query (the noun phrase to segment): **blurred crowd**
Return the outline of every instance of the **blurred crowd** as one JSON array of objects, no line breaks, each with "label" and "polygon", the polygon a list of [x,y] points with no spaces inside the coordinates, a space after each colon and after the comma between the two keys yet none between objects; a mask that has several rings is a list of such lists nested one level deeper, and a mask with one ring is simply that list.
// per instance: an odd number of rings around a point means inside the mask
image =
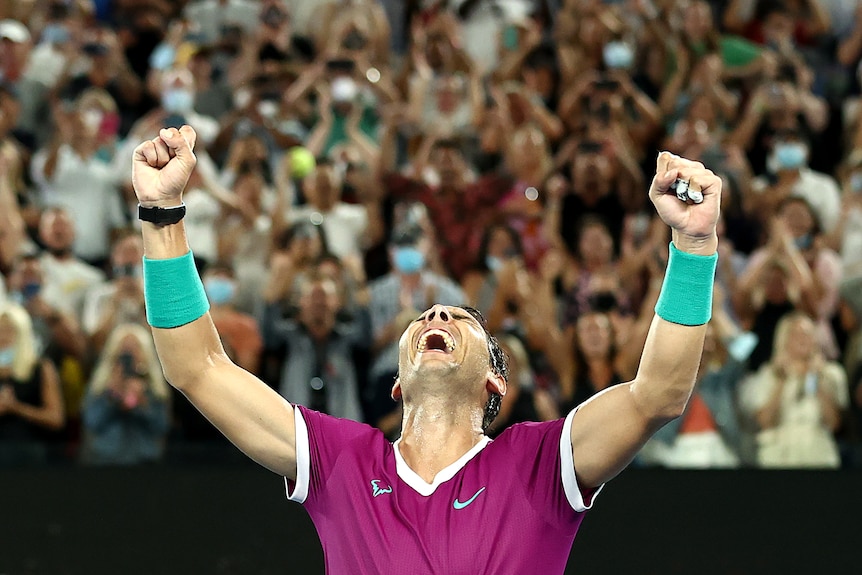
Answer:
[{"label": "blurred crowd", "polygon": [[376,426],[393,439],[400,433],[400,405],[391,399],[401,333],[431,302],[479,308],[511,359],[509,390],[491,435],[516,422],[557,418],[601,390],[634,378],[668,257],[669,230],[656,217],[646,195],[659,149],[701,161],[723,178],[720,255],[712,318],[694,395],[684,416],[664,427],[639,455],[639,465],[674,467],[862,467],[862,111],[859,105],[862,51],[862,1],[843,0],[0,0],[0,465],[39,463],[129,464],[211,457],[230,446],[163,377],[145,318],[141,271],[142,247],[131,180],[131,150],[164,126],[192,125],[198,133],[198,166],[185,193],[187,233],[225,348],[234,360],[293,402]]}]

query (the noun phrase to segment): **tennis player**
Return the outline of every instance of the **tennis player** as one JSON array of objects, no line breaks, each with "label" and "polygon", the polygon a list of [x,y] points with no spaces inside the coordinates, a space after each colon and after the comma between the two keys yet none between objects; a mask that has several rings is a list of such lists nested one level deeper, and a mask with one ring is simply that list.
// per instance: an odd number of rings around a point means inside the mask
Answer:
[{"label": "tennis player", "polygon": [[147,310],[165,375],[213,424],[250,458],[286,478],[287,496],[307,508],[322,541],[327,572],[335,574],[488,574],[563,573],[580,523],[604,484],[625,468],[648,438],[665,423],[681,414],[692,391],[710,311],[716,256],[721,180],[701,164],[661,152],[649,194],[661,219],[672,228],[671,257],[636,379],[600,393],[558,421],[513,425],[492,442],[484,433],[506,391],[507,368],[504,356],[477,316],[464,308],[435,305],[417,317],[400,338],[399,375],[391,394],[403,400],[402,437],[392,445],[375,428],[292,405],[265,384],[232,363],[222,349],[188,245],[183,222],[182,192],[195,165],[193,128],[163,129],[159,136],[135,148],[132,181],[139,201],[145,246],[144,273]]}]

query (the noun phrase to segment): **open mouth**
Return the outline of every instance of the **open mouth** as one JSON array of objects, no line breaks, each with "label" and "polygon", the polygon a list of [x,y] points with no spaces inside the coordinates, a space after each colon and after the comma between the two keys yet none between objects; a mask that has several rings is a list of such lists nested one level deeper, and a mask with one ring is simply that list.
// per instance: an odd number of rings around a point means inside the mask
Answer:
[{"label": "open mouth", "polygon": [[443,330],[433,329],[422,334],[419,339],[417,345],[417,351],[420,353],[433,352],[452,353],[455,348],[455,341],[451,334]]}]

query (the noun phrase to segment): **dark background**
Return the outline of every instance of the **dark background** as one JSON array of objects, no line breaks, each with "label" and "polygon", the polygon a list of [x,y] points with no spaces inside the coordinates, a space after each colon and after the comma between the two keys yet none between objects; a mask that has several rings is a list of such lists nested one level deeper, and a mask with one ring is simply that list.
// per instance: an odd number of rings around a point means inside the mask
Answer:
[{"label": "dark background", "polygon": [[[323,574],[322,552],[313,526],[301,506],[285,500],[282,479],[252,464],[236,464],[228,467],[54,468],[0,471],[0,575],[39,574],[53,575],[80,574]],[[567,573],[590,574],[672,574],[859,573],[862,508],[862,474],[853,472],[669,471],[631,469],[609,484],[586,519],[574,546]]]}]

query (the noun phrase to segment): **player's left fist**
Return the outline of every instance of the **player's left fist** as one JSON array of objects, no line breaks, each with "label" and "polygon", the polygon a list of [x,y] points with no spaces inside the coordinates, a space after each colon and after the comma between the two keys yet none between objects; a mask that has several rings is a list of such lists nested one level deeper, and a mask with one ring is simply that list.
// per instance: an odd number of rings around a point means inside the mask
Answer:
[{"label": "player's left fist", "polygon": [[683,158],[665,151],[660,153],[657,159],[656,172],[649,191],[649,196],[662,220],[674,230],[674,243],[680,249],[697,253],[713,253],[717,246],[716,229],[720,211],[722,180],[701,163]]}]

